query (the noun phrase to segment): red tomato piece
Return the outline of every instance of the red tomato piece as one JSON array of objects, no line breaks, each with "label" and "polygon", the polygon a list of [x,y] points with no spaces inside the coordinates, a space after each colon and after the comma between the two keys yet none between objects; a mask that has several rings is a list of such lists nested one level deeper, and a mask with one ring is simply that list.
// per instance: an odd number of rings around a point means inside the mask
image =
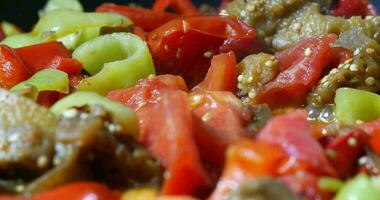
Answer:
[{"label": "red tomato piece", "polygon": [[131,7],[113,4],[111,3],[104,3],[96,9],[96,12],[106,12],[117,13],[125,16],[131,19],[134,23],[136,25],[143,28],[146,31],[151,31],[171,20],[177,18],[177,15],[171,13],[158,11],[155,11],[148,9],[136,7]]},{"label": "red tomato piece", "polygon": [[120,102],[137,111],[142,107],[146,105],[153,104],[157,103],[161,95],[163,90],[169,90],[167,89],[187,91],[187,88],[184,81],[181,77],[177,76],[169,75],[161,75],[153,78],[149,78],[141,80],[134,87],[112,91],[108,93],[107,97],[112,100]]},{"label": "red tomato piece", "polygon": [[82,68],[83,68],[82,64],[78,61],[74,59],[61,56],[54,56],[51,61],[48,63],[46,68],[56,69],[62,71],[63,71],[70,75],[77,75],[81,74]]},{"label": "red tomato piece", "polygon": [[170,7],[175,9],[180,15],[198,15],[199,13],[197,7],[193,4],[191,0],[155,0],[155,2],[153,6],[153,10],[158,11],[164,11],[168,8]]},{"label": "red tomato piece", "polygon": [[198,16],[182,19],[172,20],[159,28],[148,34],[148,43],[155,63],[156,69],[159,74],[174,74],[182,76],[191,88],[203,80],[210,66],[212,55],[232,51],[237,55],[238,60],[253,52],[257,52],[260,47],[256,41],[256,33],[253,28],[234,18],[222,16]]},{"label": "red tomato piece", "polygon": [[330,152],[329,160],[332,165],[338,174],[339,177],[346,178],[354,175],[357,161],[363,152],[365,146],[368,140],[368,136],[363,132],[359,130],[353,129],[348,132],[348,133],[337,138],[331,143],[326,147],[326,152]]},{"label": "red tomato piece", "polygon": [[236,89],[237,85],[237,64],[236,57],[232,51],[228,53],[224,53],[213,57],[211,61],[211,65],[208,71],[204,80],[194,88],[209,90],[212,91],[229,91],[234,93]]},{"label": "red tomato piece", "polygon": [[208,92],[205,91],[201,92],[194,92],[190,94],[189,99],[192,109],[194,132],[194,137],[202,157],[205,160],[219,168],[223,166],[225,156],[225,152],[228,146],[240,141],[244,136],[244,130],[240,112],[240,101],[232,93],[226,92]]},{"label": "red tomato piece", "polygon": [[14,50],[9,47],[5,45],[0,45],[0,72],[1,70],[0,77],[0,87],[2,87],[6,89],[10,89],[11,88],[17,84],[29,78],[31,75],[27,69],[23,62],[14,51]]},{"label": "red tomato piece", "polygon": [[317,171],[322,174],[335,176],[336,174],[334,170],[327,159],[322,148],[316,140],[312,136],[312,132],[311,127],[309,123],[306,118],[307,113],[301,110],[299,110],[283,115],[272,118],[265,127],[261,130],[259,134],[258,139],[282,147],[285,152],[290,156],[295,158],[298,160],[306,162],[310,165],[312,171]]},{"label": "red tomato piece", "polygon": [[371,15],[375,16],[377,15],[375,7],[371,4],[370,0],[339,0],[333,7],[331,11],[331,14],[335,16],[341,16],[347,18],[349,18],[353,16],[364,16]]},{"label": "red tomato piece", "polygon": [[43,43],[24,47],[16,49],[16,52],[25,64],[30,70],[33,74],[43,69],[49,68],[48,65],[52,60],[54,57],[59,56],[66,58],[71,58],[71,54],[70,51],[65,48],[62,43],[58,42],[46,42],[48,43]]},{"label": "red tomato piece", "polygon": [[228,149],[225,168],[223,174],[209,200],[217,200],[226,199],[231,191],[237,188],[240,184],[245,182],[254,178],[266,176],[272,176],[276,173],[279,162],[286,157],[281,148],[277,147],[276,145],[272,145],[263,141],[258,141],[244,140],[232,146]]},{"label": "red tomato piece", "polygon": [[358,125],[356,127],[362,130],[369,135],[370,139],[369,140],[369,145],[374,152],[378,155],[380,155],[380,120],[376,120],[374,121]]},{"label": "red tomato piece", "polygon": [[266,103],[274,107],[289,105],[296,105],[301,103],[304,101],[308,91],[316,84],[320,77],[324,68],[328,65],[330,53],[330,43],[335,41],[337,37],[334,33],[327,35],[322,35],[303,40],[292,47],[288,49],[276,54],[276,56],[280,63],[282,70],[275,80],[265,85],[263,90],[258,95],[255,101],[259,103]]},{"label": "red tomato piece", "polygon": [[163,195],[189,195],[193,194],[199,189],[207,187],[209,183],[208,177],[202,165],[200,158],[193,136],[193,132],[191,114],[184,95],[181,91],[168,90],[162,95],[162,100],[152,107],[148,121],[147,129],[143,138],[142,142],[153,155],[165,166],[168,171],[168,176],[165,177],[164,183],[161,191]]},{"label": "red tomato piece", "polygon": [[119,200],[119,197],[110,190],[110,189],[103,185],[97,183],[85,182],[77,182],[79,183],[74,183],[58,187],[50,191],[44,192],[36,195],[31,198],[31,200],[69,200],[67,199],[74,200],[83,200],[87,199],[106,200]]}]

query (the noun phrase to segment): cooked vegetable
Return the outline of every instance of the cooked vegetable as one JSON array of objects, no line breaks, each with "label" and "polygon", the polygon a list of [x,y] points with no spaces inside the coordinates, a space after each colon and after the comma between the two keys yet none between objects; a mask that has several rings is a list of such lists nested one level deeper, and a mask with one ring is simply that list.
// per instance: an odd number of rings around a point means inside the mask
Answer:
[{"label": "cooked vegetable", "polygon": [[[92,76],[81,81],[78,86],[78,90],[93,91],[103,95],[107,94],[109,91],[126,87],[131,87],[140,79],[155,73],[153,62],[147,46],[139,37],[131,34],[123,33],[115,33],[108,35],[104,35],[83,44],[74,51],[73,57],[82,63],[85,70],[89,72]],[[111,82],[108,80],[114,80]]]},{"label": "cooked vegetable", "polygon": [[362,174],[357,176],[353,179],[348,181],[338,193],[334,200],[346,200],[350,199],[355,200],[376,200],[380,194],[380,179],[379,177],[371,178],[367,176]]},{"label": "cooked vegetable", "polygon": [[0,87],[7,89],[9,89],[18,84],[18,83],[27,79],[30,77],[30,73],[18,55],[16,55],[15,51],[9,47],[4,45],[0,45],[0,71],[3,73],[0,73]]},{"label": "cooked vegetable", "polygon": [[[148,42],[156,67],[157,73],[162,74],[168,73],[182,76],[185,80],[189,87],[193,87],[203,80],[208,70],[213,55],[233,51],[237,57],[238,60],[244,57],[250,53],[255,53],[261,48],[260,44],[256,40],[256,34],[255,30],[240,21],[233,18],[222,16],[196,16],[183,19],[172,20],[148,34]],[[213,23],[213,27],[208,25]]]},{"label": "cooked vegetable", "polygon": [[126,107],[118,103],[109,100],[103,97],[91,92],[76,92],[64,98],[59,101],[51,108],[52,112],[57,113],[55,114],[60,114],[64,113],[67,109],[81,107],[87,105],[99,105],[104,106],[107,110],[113,114],[126,132],[133,135],[138,135],[137,119],[133,111]]},{"label": "cooked vegetable", "polygon": [[337,89],[337,93],[335,98],[336,108],[336,112],[337,118],[340,122],[348,124],[354,124],[358,122],[365,122],[380,118],[380,106],[379,102],[380,100],[380,96],[374,93],[368,92],[361,90],[346,88]]},{"label": "cooked vegetable", "polygon": [[4,44],[13,48],[18,48],[26,46],[28,46],[36,44],[41,43],[43,40],[29,33],[23,33],[21,34],[17,34],[6,37],[2,42],[1,40],[1,44]]},{"label": "cooked vegetable", "polygon": [[39,14],[42,15],[52,10],[61,9],[67,9],[77,11],[83,11],[83,8],[79,0],[48,0],[48,1],[43,9],[43,11]]},{"label": "cooked vegetable", "polygon": [[37,90],[37,92],[46,91],[55,91],[66,94],[69,93],[69,82],[68,75],[65,73],[57,70],[51,69],[45,69],[35,74],[30,78],[29,79],[18,84],[11,89],[11,91],[15,91],[24,89],[31,86],[35,87]]}]

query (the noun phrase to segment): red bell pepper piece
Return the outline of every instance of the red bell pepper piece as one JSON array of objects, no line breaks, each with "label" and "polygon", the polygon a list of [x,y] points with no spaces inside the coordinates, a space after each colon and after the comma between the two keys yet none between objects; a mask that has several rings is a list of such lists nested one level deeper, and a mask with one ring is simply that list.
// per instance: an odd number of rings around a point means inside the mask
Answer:
[{"label": "red bell pepper piece", "polygon": [[260,48],[255,39],[257,34],[253,28],[234,18],[219,16],[199,16],[182,19],[173,20],[155,30],[148,35],[148,44],[155,62],[156,70],[161,74],[174,74],[182,76],[190,87],[194,86],[204,79],[210,65],[212,55],[232,51],[236,54],[238,60],[253,52],[257,52]]},{"label": "red bell pepper piece", "polygon": [[0,77],[0,87],[2,87],[6,89],[9,89],[21,82],[27,79],[31,76],[31,74],[28,70],[23,62],[13,49],[5,45],[0,45],[0,72],[1,70]]},{"label": "red bell pepper piece", "polygon": [[191,0],[156,0],[153,6],[153,10],[158,11],[164,11],[168,8],[170,7],[175,9],[180,15],[198,15],[199,13],[198,9],[197,8],[192,2]]},{"label": "red bell pepper piece", "polygon": [[177,15],[171,13],[160,11],[156,11],[148,9],[136,7],[131,7],[113,4],[111,3],[104,3],[96,9],[96,12],[106,12],[117,13],[125,16],[131,19],[135,25],[141,27],[146,31],[151,31],[171,20],[177,18]]},{"label": "red bell pepper piece", "polygon": [[56,42],[46,42],[48,43],[43,43],[24,47],[16,49],[16,52],[20,57],[28,68],[29,68],[32,73],[35,73],[43,69],[50,68],[56,69],[64,71],[70,75],[78,74],[82,71],[82,66],[79,62],[72,59],[70,51],[65,48],[62,43]]},{"label": "red bell pepper piece", "polygon": [[197,89],[203,89],[213,91],[229,91],[234,93],[236,89],[237,81],[237,63],[236,58],[233,52],[225,53],[213,57],[211,61],[211,65],[208,71],[204,80],[194,88]]}]

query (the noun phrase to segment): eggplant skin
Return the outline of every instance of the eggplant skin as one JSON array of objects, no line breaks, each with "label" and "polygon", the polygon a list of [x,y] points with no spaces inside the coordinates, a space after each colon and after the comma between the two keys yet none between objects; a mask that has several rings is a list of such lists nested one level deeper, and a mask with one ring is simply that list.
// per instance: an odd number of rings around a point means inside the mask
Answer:
[{"label": "eggplant skin", "polygon": [[[76,181],[96,181],[104,183],[115,189],[124,189],[137,186],[149,186],[158,187],[162,184],[163,170],[162,165],[152,157],[136,139],[133,135],[127,133],[119,123],[117,119],[102,106],[86,106],[79,108],[73,108],[59,116],[54,115],[47,109],[38,105],[28,98],[0,89],[0,191],[7,193],[23,193],[28,195],[49,190],[60,185]],[[23,190],[18,189],[21,184]]]}]

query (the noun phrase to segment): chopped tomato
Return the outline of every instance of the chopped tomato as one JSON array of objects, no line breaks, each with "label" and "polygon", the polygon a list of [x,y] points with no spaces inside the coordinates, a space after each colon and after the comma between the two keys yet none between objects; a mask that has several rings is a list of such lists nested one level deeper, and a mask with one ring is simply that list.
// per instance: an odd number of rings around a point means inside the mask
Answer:
[{"label": "chopped tomato", "polygon": [[274,107],[294,105],[300,104],[304,101],[308,91],[316,84],[320,77],[324,68],[328,65],[330,53],[330,43],[335,41],[337,37],[334,33],[327,35],[322,35],[303,40],[292,47],[288,49],[276,54],[276,56],[280,63],[282,72],[278,75],[276,79],[264,86],[264,89],[258,95],[255,101],[258,103],[266,103]]},{"label": "chopped tomato", "polygon": [[244,140],[232,146],[228,150],[227,155],[226,162],[223,174],[209,200],[217,200],[226,199],[230,192],[237,188],[240,184],[245,182],[254,178],[266,176],[272,176],[276,173],[279,162],[285,157],[286,157],[281,148],[277,147],[276,145],[272,145],[263,141],[258,141]]},{"label": "chopped tomato", "polygon": [[9,47],[5,45],[0,45],[0,72],[1,70],[0,77],[0,87],[2,87],[6,89],[10,89],[11,88],[17,84],[29,78],[31,74],[29,72],[23,62],[20,58],[14,51],[14,50]]},{"label": "chopped tomato", "polygon": [[193,138],[193,132],[191,114],[184,95],[181,91],[171,91],[167,90],[162,96],[162,100],[152,107],[148,121],[149,126],[142,137],[142,142],[155,157],[166,167],[168,174],[165,178],[161,193],[167,195],[194,194],[199,189],[207,187],[209,183],[208,177],[201,163],[200,156]]},{"label": "chopped tomato", "polygon": [[199,13],[197,7],[193,4],[191,0],[155,0],[155,2],[153,6],[153,10],[158,11],[164,11],[168,8],[170,7],[175,9],[180,15],[198,15]]},{"label": "chopped tomato", "polygon": [[237,64],[236,57],[232,51],[228,53],[224,53],[213,57],[211,61],[211,65],[208,71],[204,80],[194,88],[198,88],[213,91],[229,91],[234,93],[236,89],[237,81]]},{"label": "chopped tomato", "polygon": [[205,160],[219,168],[223,166],[225,153],[227,147],[241,140],[244,136],[243,124],[240,113],[240,101],[232,93],[226,92],[212,92],[200,91],[191,93],[189,97],[190,104],[192,109],[194,129],[194,137],[202,157]]},{"label": "chopped tomato", "polygon": [[33,74],[43,69],[49,68],[49,65],[56,56],[60,56],[66,58],[71,58],[71,55],[70,51],[65,48],[62,43],[58,42],[46,42],[48,43],[43,43],[24,47],[16,49],[16,52],[20,57],[25,64],[30,70]]},{"label": "chopped tomato", "polygon": [[369,140],[369,145],[374,152],[378,155],[380,155],[380,120],[376,120],[374,121],[358,125],[356,127],[362,130],[369,135],[370,139]]},{"label": "chopped tomato", "polygon": [[117,13],[125,16],[131,19],[135,25],[141,27],[146,31],[151,31],[171,20],[176,18],[178,17],[174,14],[166,12],[156,11],[155,11],[148,9],[137,7],[131,7],[109,3],[104,3],[96,9],[96,12],[108,12]]},{"label": "chopped tomato", "polygon": [[377,15],[375,7],[371,4],[370,0],[339,0],[333,7],[331,11],[331,14],[335,16],[341,16],[347,18],[349,18],[353,16],[364,16],[371,15],[375,16]]},{"label": "chopped tomato", "polygon": [[96,199],[98,200],[117,200],[120,198],[115,194],[108,188],[106,186],[95,183],[85,182],[79,182],[61,186],[50,191],[41,193],[36,195],[31,198],[31,200],[69,200],[67,199],[74,200]]},{"label": "chopped tomato", "polygon": [[193,87],[204,79],[210,65],[212,55],[232,51],[237,55],[238,60],[253,52],[257,52],[260,47],[256,44],[256,33],[253,28],[234,18],[222,16],[198,16],[182,19],[172,20],[159,28],[148,34],[148,43],[155,63],[156,69],[159,74],[172,74],[181,75],[189,86]]},{"label": "chopped tomato", "polygon": [[51,61],[47,64],[47,68],[55,69],[66,72],[67,73],[70,75],[77,75],[81,74],[82,68],[83,67],[82,64],[78,61],[74,59],[61,56],[56,56],[51,59]]},{"label": "chopped tomato", "polygon": [[310,170],[314,172],[315,171],[321,174],[330,175],[334,175],[336,174],[334,170],[327,159],[322,148],[316,140],[312,136],[312,132],[311,127],[309,123],[306,118],[306,112],[299,110],[283,115],[272,118],[259,134],[258,139],[282,147],[285,152],[290,156],[294,157],[298,160],[306,162],[311,166]]},{"label": "chopped tomato", "polygon": [[161,98],[162,91],[170,89],[188,91],[184,81],[181,77],[172,75],[161,75],[154,77],[141,80],[133,87],[125,89],[121,89],[110,92],[107,96],[110,99],[124,104],[137,111],[143,106],[150,104],[154,104],[158,102],[159,98]]},{"label": "chopped tomato", "polygon": [[351,176],[355,173],[355,169],[357,164],[357,161],[362,154],[364,150],[364,146],[366,145],[368,140],[368,136],[363,132],[355,129],[351,129],[348,133],[337,138],[325,148],[329,159],[332,165],[335,169],[339,176],[339,177],[346,178]]}]

